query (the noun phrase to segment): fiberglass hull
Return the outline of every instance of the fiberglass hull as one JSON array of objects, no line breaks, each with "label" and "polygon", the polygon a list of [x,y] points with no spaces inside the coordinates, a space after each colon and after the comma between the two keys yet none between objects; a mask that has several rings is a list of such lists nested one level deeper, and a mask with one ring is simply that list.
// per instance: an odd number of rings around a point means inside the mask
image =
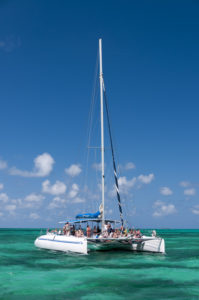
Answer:
[{"label": "fiberglass hull", "polygon": [[135,238],[131,239],[120,238],[116,239],[101,238],[88,238],[88,249],[92,251],[93,250],[97,251],[114,250],[116,249],[121,250],[127,250],[143,252],[161,253],[165,254],[165,243],[164,239],[159,238],[155,237],[151,237],[143,236],[142,238],[136,239]]},{"label": "fiberglass hull", "polygon": [[52,234],[48,234],[38,237],[35,241],[35,246],[39,248],[51,250],[53,250],[65,252],[72,252],[76,253],[87,254],[87,240],[85,237],[79,238],[72,236],[68,236]]}]

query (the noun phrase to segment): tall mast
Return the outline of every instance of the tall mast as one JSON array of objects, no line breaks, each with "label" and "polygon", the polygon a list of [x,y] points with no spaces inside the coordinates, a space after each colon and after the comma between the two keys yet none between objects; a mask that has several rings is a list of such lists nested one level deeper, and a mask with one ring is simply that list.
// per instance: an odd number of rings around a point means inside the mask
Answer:
[{"label": "tall mast", "polygon": [[102,170],[101,168],[102,186],[102,209],[103,207],[102,216],[102,231],[104,227],[105,214],[104,211],[105,211],[104,200],[104,177],[105,179],[104,170],[104,121],[103,102],[103,78],[102,59],[102,39],[99,39],[99,69],[100,87],[100,98],[101,116],[101,164]]}]

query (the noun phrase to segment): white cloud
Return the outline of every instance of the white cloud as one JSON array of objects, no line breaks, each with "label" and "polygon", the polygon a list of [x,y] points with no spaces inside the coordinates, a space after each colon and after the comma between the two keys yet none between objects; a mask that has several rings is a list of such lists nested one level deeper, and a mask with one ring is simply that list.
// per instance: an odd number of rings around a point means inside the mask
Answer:
[{"label": "white cloud", "polygon": [[0,201],[4,202],[4,203],[8,202],[9,198],[7,194],[5,193],[1,193],[0,196]]},{"label": "white cloud", "polygon": [[126,163],[123,167],[123,169],[128,170],[135,169],[136,167],[134,163],[130,162]]},{"label": "white cloud", "polygon": [[160,193],[165,196],[168,196],[173,194],[173,191],[168,187],[161,187],[160,189]]},{"label": "white cloud", "polygon": [[0,213],[0,217],[2,217],[4,215],[1,211]]},{"label": "white cloud", "polygon": [[85,201],[85,199],[78,197],[77,197],[73,199],[72,202],[73,203],[84,203]]},{"label": "white cloud", "polygon": [[29,215],[30,219],[31,219],[35,220],[40,218],[40,216],[36,213],[32,213]]},{"label": "white cloud", "polygon": [[152,180],[154,180],[154,174],[150,173],[152,174],[146,175],[139,175],[137,179],[142,183],[144,184],[148,184],[151,183]]},{"label": "white cloud", "polygon": [[22,199],[18,198],[16,199],[11,199],[10,202],[14,204],[21,205],[22,203]]},{"label": "white cloud", "polygon": [[193,188],[188,189],[184,190],[184,195],[191,196],[195,195],[196,194],[196,190]]},{"label": "white cloud", "polygon": [[69,193],[69,197],[72,198],[76,197],[79,191],[79,186],[78,185],[74,183],[72,186],[72,187]]},{"label": "white cloud", "polygon": [[181,185],[179,186],[186,187],[190,186],[190,182],[186,181],[183,181],[178,184]]},{"label": "white cloud", "polygon": [[82,171],[81,167],[79,166],[81,165],[75,164],[72,165],[68,168],[65,169],[65,172],[72,177],[78,176]]},{"label": "white cloud", "polygon": [[25,177],[44,177],[49,175],[53,168],[53,165],[55,162],[51,155],[47,153],[43,153],[43,154],[37,156],[34,160],[34,167],[33,171],[26,171],[18,169],[15,167],[11,168],[10,170],[10,174],[13,175],[17,175]]},{"label": "white cloud", "polygon": [[102,167],[101,163],[94,163],[92,166],[95,170],[100,171],[101,171]]},{"label": "white cloud", "polygon": [[28,202],[40,202],[46,198],[42,195],[32,193],[28,195],[27,195],[24,200]]},{"label": "white cloud", "polygon": [[126,180],[128,179],[124,176],[123,177],[119,177],[118,182],[119,186],[125,186],[129,188],[133,187],[134,186],[136,181],[136,177],[134,177],[130,180]]},{"label": "white cloud", "polygon": [[53,195],[58,195],[63,194],[65,193],[67,188],[66,185],[62,182],[57,180],[55,183],[56,184],[50,185],[50,181],[49,180],[45,180],[42,184],[42,192],[47,193]]},{"label": "white cloud", "polygon": [[0,183],[0,189],[1,191],[4,187],[4,184],[2,183]]},{"label": "white cloud", "polygon": [[16,209],[16,205],[14,204],[9,204],[11,205],[6,205],[5,208],[5,210],[9,211],[10,214],[13,214]]},{"label": "white cloud", "polygon": [[176,213],[176,209],[174,204],[165,204],[165,203],[161,201],[157,201],[154,203],[155,211],[153,214],[154,217],[158,217],[165,216],[167,215]]},{"label": "white cloud", "polygon": [[52,201],[48,206],[48,209],[52,209],[57,208],[59,207],[60,209],[60,205],[56,202]]},{"label": "white cloud", "polygon": [[199,215],[199,205],[195,205],[192,209],[192,213],[198,215]]},{"label": "white cloud", "polygon": [[[119,177],[118,181],[119,189],[121,193],[128,194],[129,190],[135,185],[136,181],[136,177],[133,177],[133,178],[129,180],[124,176],[123,177]],[[115,192],[115,188],[114,186],[114,190]]]},{"label": "white cloud", "polygon": [[3,160],[0,160],[0,170],[7,168],[7,162]]},{"label": "white cloud", "polygon": [[49,204],[48,209],[60,208],[64,206],[66,204],[67,200],[64,198],[62,198],[58,196],[54,197],[52,202]]}]

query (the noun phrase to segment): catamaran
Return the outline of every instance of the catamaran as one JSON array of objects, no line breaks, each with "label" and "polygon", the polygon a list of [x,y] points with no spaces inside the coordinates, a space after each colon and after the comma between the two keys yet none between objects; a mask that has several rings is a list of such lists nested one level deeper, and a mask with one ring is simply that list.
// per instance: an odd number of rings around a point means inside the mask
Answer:
[{"label": "catamaran", "polygon": [[[109,114],[106,95],[105,85],[103,76],[102,59],[102,39],[99,39],[99,69],[100,91],[100,106],[101,140],[101,194],[102,202],[97,213],[88,213],[77,215],[75,220],[69,220],[61,222],[68,226],[68,230],[62,232],[61,230],[57,232],[48,232],[44,235],[38,237],[35,241],[35,246],[40,248],[68,252],[73,252],[82,254],[86,254],[90,251],[95,250],[111,250],[116,249],[136,251],[142,251],[158,253],[165,253],[165,242],[163,238],[156,236],[156,232],[154,230],[152,236],[136,235],[133,231],[127,232],[129,231],[124,232],[124,222],[121,199],[120,195],[114,151],[111,131]],[[110,220],[105,217],[105,177],[104,150],[105,152],[104,143],[104,103],[105,105],[112,157],[115,186],[119,209],[120,221]],[[96,223],[99,230],[90,234],[90,233],[85,236],[82,234],[78,236],[71,233],[71,227],[76,225],[91,224]],[[111,228],[113,227],[117,227],[120,222],[120,230]]]}]

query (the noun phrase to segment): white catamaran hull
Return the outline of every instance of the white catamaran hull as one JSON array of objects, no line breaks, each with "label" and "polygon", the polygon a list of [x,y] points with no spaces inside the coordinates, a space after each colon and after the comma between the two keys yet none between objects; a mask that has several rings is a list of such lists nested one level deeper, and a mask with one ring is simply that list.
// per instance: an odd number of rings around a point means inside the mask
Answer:
[{"label": "white catamaran hull", "polygon": [[84,254],[87,254],[87,240],[85,237],[81,238],[79,238],[72,236],[68,236],[52,234],[47,234],[39,237],[35,240],[35,245],[36,247],[50,250],[53,250],[65,252],[72,252]]},{"label": "white catamaran hull", "polygon": [[101,239],[99,238],[95,239],[89,238],[88,241],[88,246],[89,250],[94,250],[98,251],[103,250],[103,251],[108,250],[127,250],[145,252],[161,253],[165,254],[165,243],[164,239],[153,237],[142,236],[144,237],[137,239],[129,239],[121,238],[115,239],[111,238]]},{"label": "white catamaran hull", "polygon": [[164,239],[156,237],[151,237],[143,236],[142,238],[137,240],[135,238],[132,242],[132,250],[136,251],[145,252],[162,253],[164,254],[165,252],[165,243]]}]

